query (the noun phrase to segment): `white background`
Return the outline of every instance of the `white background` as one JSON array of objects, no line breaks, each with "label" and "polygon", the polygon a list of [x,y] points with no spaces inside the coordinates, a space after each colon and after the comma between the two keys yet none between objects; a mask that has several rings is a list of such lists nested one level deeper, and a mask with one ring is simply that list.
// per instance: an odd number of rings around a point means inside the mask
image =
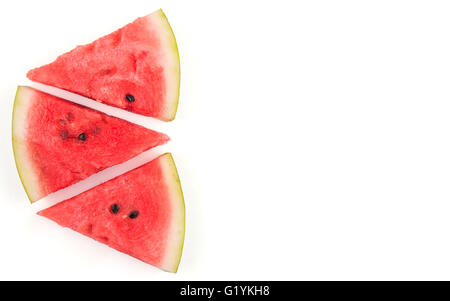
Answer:
[{"label": "white background", "polygon": [[[6,280],[277,280],[450,280],[450,3],[446,1],[156,1],[16,1],[0,2],[0,92],[1,100],[0,121],[2,146],[0,152],[0,280]],[[36,215],[40,205],[30,205],[15,170],[11,144],[11,115],[16,86],[28,83],[25,78],[27,70],[46,63],[79,44],[85,44],[159,8],[163,8],[175,32],[180,52],[182,74],[180,103],[176,121],[156,126],[169,134],[173,140],[167,147],[174,155],[185,195],[187,219],[185,247],[178,273],[174,275],[163,272]]]}]

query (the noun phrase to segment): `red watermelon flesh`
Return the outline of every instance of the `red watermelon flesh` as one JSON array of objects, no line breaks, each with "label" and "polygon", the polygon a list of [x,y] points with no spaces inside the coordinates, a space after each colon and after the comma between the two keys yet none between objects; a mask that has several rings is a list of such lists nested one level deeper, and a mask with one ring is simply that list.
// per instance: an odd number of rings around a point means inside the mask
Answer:
[{"label": "red watermelon flesh", "polygon": [[62,226],[70,228],[84,235],[88,236],[113,248],[167,271],[176,272],[181,256],[184,238],[184,202],[178,175],[171,155],[167,153],[140,167],[100,185],[77,196],[59,203],[38,213],[56,222]]},{"label": "red watermelon flesh", "polygon": [[52,63],[29,71],[27,77],[32,80],[80,94],[98,101],[137,113],[168,121],[174,119],[178,103],[180,73],[178,50],[172,30],[161,9],[151,14],[140,18],[118,30],[89,44],[77,47],[71,51],[60,56]]},{"label": "red watermelon flesh", "polygon": [[167,142],[169,138],[165,135],[85,107],[55,97],[28,87],[18,87],[14,104],[13,121],[13,148],[18,172],[29,198],[33,202],[51,193],[75,183],[106,168],[123,162],[146,150]]}]

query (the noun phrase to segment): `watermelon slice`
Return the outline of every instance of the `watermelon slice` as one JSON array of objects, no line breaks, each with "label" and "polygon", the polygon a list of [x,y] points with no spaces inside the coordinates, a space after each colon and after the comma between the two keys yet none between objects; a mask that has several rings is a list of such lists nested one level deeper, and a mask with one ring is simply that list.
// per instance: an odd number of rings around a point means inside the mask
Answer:
[{"label": "watermelon slice", "polygon": [[166,121],[174,120],[178,103],[180,75],[179,57],[176,41],[167,19],[161,9],[151,14],[140,18],[118,30],[89,44],[77,47],[71,51],[60,56],[52,63],[29,71],[27,77],[32,80],[80,94],[98,101],[137,113],[157,118]]},{"label": "watermelon slice", "polygon": [[171,153],[167,153],[146,164],[102,184],[79,195],[38,212],[39,215],[49,218],[64,227],[70,228],[82,234],[90,237],[111,247],[141,260],[169,272],[176,272],[180,261],[183,246],[185,227],[185,213],[183,196],[178,175]]},{"label": "watermelon slice", "polygon": [[148,149],[167,142],[169,138],[165,135],[128,122],[58,98],[28,87],[18,87],[14,104],[12,137],[14,154],[18,172],[31,203],[53,192],[82,180],[95,173],[111,166],[125,161]]}]

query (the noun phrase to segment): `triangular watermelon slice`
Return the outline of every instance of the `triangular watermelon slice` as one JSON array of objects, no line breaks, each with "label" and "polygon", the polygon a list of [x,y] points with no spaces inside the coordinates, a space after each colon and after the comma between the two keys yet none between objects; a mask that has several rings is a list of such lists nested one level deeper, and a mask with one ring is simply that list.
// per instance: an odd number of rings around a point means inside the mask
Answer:
[{"label": "triangular watermelon slice", "polygon": [[59,203],[38,213],[56,222],[62,226],[67,227],[116,249],[169,272],[176,272],[180,261],[184,241],[185,213],[183,196],[178,175],[174,162],[169,152],[154,160],[129,172],[117,177],[79,195]]},{"label": "triangular watermelon slice", "polygon": [[55,97],[28,87],[19,87],[15,98],[13,116],[13,148],[18,172],[30,201],[33,202],[51,193],[84,179],[93,174],[106,168],[123,162],[146,150],[167,142],[169,138],[165,135],[85,107]]},{"label": "triangular watermelon slice", "polygon": [[89,44],[77,47],[71,51],[58,57],[54,62],[28,72],[27,77],[32,80],[80,94],[95,100],[140,114],[154,117],[166,121],[174,120],[178,103],[180,74],[179,57],[176,41],[167,19],[161,9],[151,14],[140,18],[118,30]]}]

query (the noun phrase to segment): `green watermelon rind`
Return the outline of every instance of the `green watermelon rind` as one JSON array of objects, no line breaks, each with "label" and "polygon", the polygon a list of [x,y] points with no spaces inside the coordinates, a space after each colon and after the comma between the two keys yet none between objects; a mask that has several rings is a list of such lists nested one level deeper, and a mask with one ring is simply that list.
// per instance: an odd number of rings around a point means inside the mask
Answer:
[{"label": "green watermelon rind", "polygon": [[31,203],[35,202],[43,196],[43,192],[39,186],[39,180],[34,168],[31,164],[31,155],[28,151],[25,141],[25,137],[27,126],[28,109],[33,105],[29,100],[30,98],[29,94],[33,92],[30,87],[20,86],[17,89],[13,107],[12,128],[12,141],[14,157],[19,176],[25,191]]},{"label": "green watermelon rind", "polygon": [[166,271],[174,273],[177,271],[180,262],[183,249],[185,233],[185,204],[181,184],[175,163],[171,154],[169,153],[164,153],[160,158],[161,166],[165,183],[167,183],[170,196],[172,211],[171,209],[172,215],[166,250],[168,250],[166,254],[162,260],[160,268]]},{"label": "green watermelon rind", "polygon": [[154,28],[156,27],[161,36],[162,48],[161,46],[162,52],[166,54],[165,71],[166,87],[167,95],[163,110],[158,118],[164,121],[171,121],[175,118],[179,101],[180,79],[180,63],[178,47],[173,31],[164,12],[160,8],[159,10],[151,14],[147,17],[149,22],[149,27]]}]

